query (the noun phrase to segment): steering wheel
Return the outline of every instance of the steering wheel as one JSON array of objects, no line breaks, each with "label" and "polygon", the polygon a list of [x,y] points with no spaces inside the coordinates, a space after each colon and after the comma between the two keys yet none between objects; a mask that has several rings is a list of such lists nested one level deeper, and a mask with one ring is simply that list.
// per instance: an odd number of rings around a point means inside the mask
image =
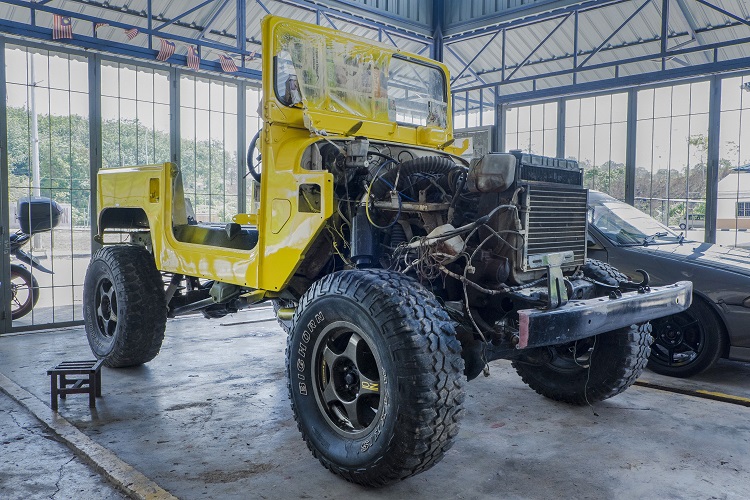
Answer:
[{"label": "steering wheel", "polygon": [[[262,129],[259,129],[257,133],[253,137],[250,142],[247,154],[247,162],[248,172],[256,182],[261,183],[261,157],[260,148],[257,147],[257,143],[261,133]],[[255,153],[257,148],[257,154]]]}]

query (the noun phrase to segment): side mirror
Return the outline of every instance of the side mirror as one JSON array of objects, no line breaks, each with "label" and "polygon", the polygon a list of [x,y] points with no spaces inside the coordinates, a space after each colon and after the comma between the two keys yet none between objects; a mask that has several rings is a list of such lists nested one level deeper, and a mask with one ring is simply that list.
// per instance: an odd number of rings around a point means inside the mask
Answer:
[{"label": "side mirror", "polygon": [[604,250],[604,247],[590,237],[588,237],[587,240],[587,249],[592,250]]}]

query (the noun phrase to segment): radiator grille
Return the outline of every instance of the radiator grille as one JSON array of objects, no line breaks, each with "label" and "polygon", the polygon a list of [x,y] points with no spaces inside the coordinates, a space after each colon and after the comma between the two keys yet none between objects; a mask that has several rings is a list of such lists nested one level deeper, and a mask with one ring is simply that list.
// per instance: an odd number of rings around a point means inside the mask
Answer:
[{"label": "radiator grille", "polygon": [[561,187],[548,185],[537,187],[533,185],[528,185],[526,224],[527,234],[523,267],[527,266],[527,257],[531,255],[546,254],[567,251],[574,251],[574,262],[570,266],[584,264],[586,253],[587,209],[587,190],[578,188]]}]

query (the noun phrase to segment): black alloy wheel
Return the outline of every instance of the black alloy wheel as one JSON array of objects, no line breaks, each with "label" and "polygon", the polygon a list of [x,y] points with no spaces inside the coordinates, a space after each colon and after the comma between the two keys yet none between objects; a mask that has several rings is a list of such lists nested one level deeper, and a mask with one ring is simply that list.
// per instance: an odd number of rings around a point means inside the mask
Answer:
[{"label": "black alloy wheel", "polygon": [[112,282],[106,277],[102,277],[97,284],[95,295],[96,320],[97,326],[101,335],[107,338],[113,338],[117,327],[117,296]]},{"label": "black alloy wheel", "polygon": [[330,426],[345,436],[355,438],[369,432],[378,420],[383,410],[383,400],[380,390],[383,374],[378,352],[358,326],[345,320],[330,325],[321,335],[313,350],[312,357],[314,361],[314,393],[319,409]]},{"label": "black alloy wheel", "polygon": [[712,309],[701,298],[694,298],[691,307],[681,313],[652,321],[654,341],[648,367],[654,372],[664,375],[678,377],[688,377],[698,374],[713,365],[723,352],[725,343],[724,328]]}]

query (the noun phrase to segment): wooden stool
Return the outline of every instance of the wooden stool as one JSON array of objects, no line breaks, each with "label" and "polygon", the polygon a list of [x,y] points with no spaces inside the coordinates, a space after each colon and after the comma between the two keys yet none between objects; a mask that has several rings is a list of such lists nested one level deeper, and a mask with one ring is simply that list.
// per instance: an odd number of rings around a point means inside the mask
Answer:
[{"label": "wooden stool", "polygon": [[[69,361],[63,362],[46,372],[51,376],[51,407],[53,411],[58,411],[58,396],[64,400],[67,394],[82,393],[89,393],[89,407],[95,407],[95,397],[101,397],[101,367],[103,360],[95,360],[91,361]],[[69,375],[75,376],[68,380]]]}]

